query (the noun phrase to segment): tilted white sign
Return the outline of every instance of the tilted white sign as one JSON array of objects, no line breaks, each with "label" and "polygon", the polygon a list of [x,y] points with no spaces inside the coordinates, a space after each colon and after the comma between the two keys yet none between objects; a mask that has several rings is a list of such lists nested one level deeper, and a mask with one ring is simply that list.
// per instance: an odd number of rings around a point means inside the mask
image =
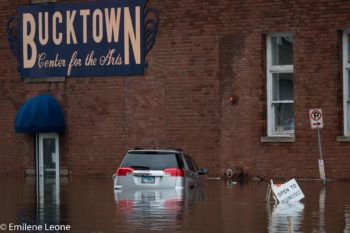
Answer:
[{"label": "tilted white sign", "polygon": [[305,197],[302,191],[297,183],[295,179],[292,179],[287,182],[278,186],[279,185],[272,185],[272,190],[276,197],[280,203],[284,202],[284,203],[288,202],[292,202],[299,201]]}]

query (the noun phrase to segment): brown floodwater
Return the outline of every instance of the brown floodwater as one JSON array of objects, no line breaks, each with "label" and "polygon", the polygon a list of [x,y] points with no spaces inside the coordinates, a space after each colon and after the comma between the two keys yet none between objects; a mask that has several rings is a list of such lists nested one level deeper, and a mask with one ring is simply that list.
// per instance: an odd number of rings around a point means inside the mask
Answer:
[{"label": "brown floodwater", "polygon": [[[106,178],[73,178],[61,180],[60,196],[55,195],[54,189],[46,188],[43,201],[36,195],[35,180],[28,178],[13,178],[5,177],[0,179],[0,228],[0,232],[39,232],[34,227],[54,227],[49,232],[80,232],[84,233],[139,232],[236,232],[240,233],[269,232],[304,232],[310,233],[335,232],[350,233],[350,183],[337,181],[328,182],[325,186],[318,181],[298,181],[299,185],[305,194],[305,198],[299,203],[283,205],[266,204],[265,198],[268,182],[227,183],[220,180],[208,180],[207,185],[203,188],[191,190],[184,193],[171,190],[139,190],[115,192],[112,187],[112,179]],[[28,231],[28,226],[33,227]]]}]

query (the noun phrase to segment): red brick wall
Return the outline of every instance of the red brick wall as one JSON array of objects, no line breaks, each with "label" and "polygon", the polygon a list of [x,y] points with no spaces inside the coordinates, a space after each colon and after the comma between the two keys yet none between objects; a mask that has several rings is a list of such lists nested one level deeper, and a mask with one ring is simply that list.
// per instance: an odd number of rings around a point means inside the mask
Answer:
[{"label": "red brick wall", "polygon": [[[32,84],[24,83],[16,70],[17,64],[7,45],[5,27],[8,17],[15,14],[15,9],[22,2],[0,0],[1,26],[0,31],[0,91],[1,95],[0,104],[0,173],[23,173],[25,168],[32,167],[34,162],[33,136],[14,134],[13,124],[16,112],[22,103],[30,97],[45,92],[53,94],[61,104],[66,118],[66,131],[61,137],[61,164],[68,167],[73,175],[110,175],[114,171],[126,150],[135,147],[180,147],[193,156],[202,167],[208,167],[212,176],[222,175],[225,169],[239,167],[251,174],[269,177],[279,177],[318,178],[318,148],[316,142],[316,132],[310,129],[307,109],[318,107],[324,109],[325,127],[322,132],[326,171],[329,178],[350,178],[349,143],[336,142],[336,137],[342,135],[342,104],[341,29],[350,28],[350,3],[334,1],[311,2],[285,1],[281,2],[261,1],[201,1],[197,0],[175,1],[149,1],[148,6],[156,6],[160,13],[160,22],[156,44],[147,58],[149,65],[143,77],[113,77],[67,78],[64,83],[52,83]],[[266,135],[266,93],[265,34],[271,32],[292,32],[294,41],[294,62],[296,137],[296,143],[261,143],[260,138]],[[229,101],[231,96],[236,97],[234,104]]]},{"label": "red brick wall", "polygon": [[15,14],[15,6],[19,4],[22,1],[0,1],[0,52],[0,100],[0,123],[0,174],[23,174],[25,167],[33,165],[34,152],[33,149],[33,141],[31,137],[27,135],[18,135],[14,134],[14,121],[16,113],[22,101],[26,95],[24,91],[25,85],[19,79],[17,72],[17,67],[16,60],[10,52],[6,37],[6,25],[9,17]]},{"label": "red brick wall", "polygon": [[[275,177],[319,178],[317,160],[319,156],[317,144],[316,132],[310,129],[310,125],[308,117],[308,108],[323,108],[325,120],[325,128],[321,131],[323,142],[326,172],[327,176],[331,178],[350,178],[349,143],[336,142],[336,137],[342,135],[342,105],[341,34],[339,30],[350,27],[350,18],[349,3],[330,1],[315,1],[306,3],[291,1],[272,2],[267,1],[251,4],[240,1],[227,2],[220,5],[221,9],[218,16],[220,20],[220,62],[220,71],[223,88],[221,141],[222,155],[222,169],[235,166],[242,167],[252,174]],[[270,32],[292,32],[294,41],[294,60],[296,139],[296,143],[260,143],[260,137],[266,135],[267,122],[266,115],[266,82],[265,39],[263,35]],[[230,95],[237,95],[239,100],[236,104],[230,105],[228,99]]]}]

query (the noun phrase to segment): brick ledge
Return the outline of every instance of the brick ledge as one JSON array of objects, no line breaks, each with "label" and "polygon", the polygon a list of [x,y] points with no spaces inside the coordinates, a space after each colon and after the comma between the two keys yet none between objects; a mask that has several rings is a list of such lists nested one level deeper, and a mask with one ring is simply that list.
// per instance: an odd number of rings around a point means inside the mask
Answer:
[{"label": "brick ledge", "polygon": [[25,83],[40,83],[57,82],[65,82],[66,80],[66,78],[64,77],[53,77],[49,78],[26,78],[24,79]]},{"label": "brick ledge", "polygon": [[287,143],[291,143],[295,142],[295,137],[291,136],[264,136],[260,138],[260,141],[264,143],[280,143],[278,142]]},{"label": "brick ledge", "polygon": [[339,142],[350,142],[350,136],[337,136],[336,141]]},{"label": "brick ledge", "polygon": [[[67,176],[71,175],[69,173],[69,169],[66,167],[60,167],[60,176]],[[28,168],[26,169],[25,170],[25,175],[28,176],[35,176],[35,169],[33,168]]]}]

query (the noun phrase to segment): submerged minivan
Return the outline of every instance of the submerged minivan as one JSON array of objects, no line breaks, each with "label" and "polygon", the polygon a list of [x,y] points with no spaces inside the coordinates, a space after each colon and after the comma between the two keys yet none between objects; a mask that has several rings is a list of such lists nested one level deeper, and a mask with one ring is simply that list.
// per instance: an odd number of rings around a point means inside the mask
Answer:
[{"label": "submerged minivan", "polygon": [[199,169],[194,160],[188,155],[183,153],[182,150],[176,149],[136,149],[132,150],[129,150],[123,159],[114,177],[114,189],[121,189],[158,188],[156,189],[169,188],[182,189],[188,187],[190,188],[202,185],[204,182],[202,175],[208,174],[208,169],[205,168]]}]

